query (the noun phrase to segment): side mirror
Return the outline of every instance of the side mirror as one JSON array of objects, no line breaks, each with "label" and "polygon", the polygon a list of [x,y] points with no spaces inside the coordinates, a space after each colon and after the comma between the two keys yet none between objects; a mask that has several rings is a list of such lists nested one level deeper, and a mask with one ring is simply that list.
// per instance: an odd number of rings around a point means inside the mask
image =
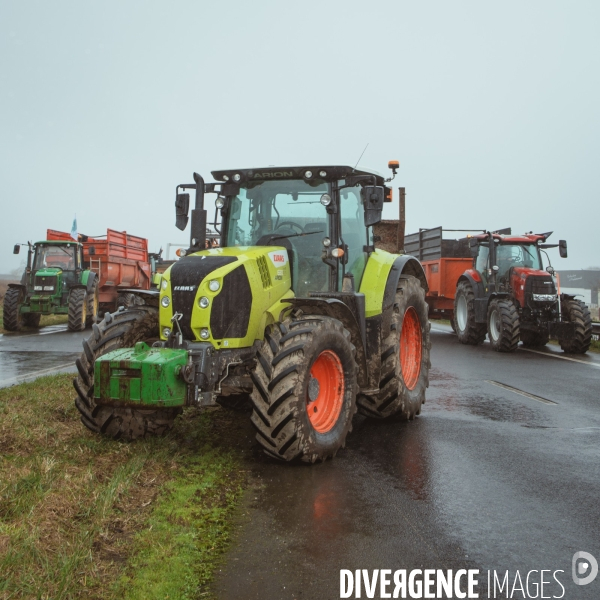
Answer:
[{"label": "side mirror", "polygon": [[176,211],[176,222],[175,224],[177,228],[183,231],[186,227],[189,219],[188,215],[189,209],[190,197],[189,193],[180,193],[176,195],[175,207]]},{"label": "side mirror", "polygon": [[16,244],[14,245],[13,254],[19,254],[20,252],[20,244]]},{"label": "side mirror", "polygon": [[479,251],[479,245],[477,240],[473,238],[469,239],[469,245],[470,253],[473,258],[477,258]]},{"label": "side mirror", "polygon": [[562,259],[563,258],[567,258],[567,244],[566,240],[559,240],[559,253]]},{"label": "side mirror", "polygon": [[380,222],[382,218],[382,212],[385,195],[383,186],[365,186],[362,191],[362,195],[364,207],[365,226],[371,226]]}]

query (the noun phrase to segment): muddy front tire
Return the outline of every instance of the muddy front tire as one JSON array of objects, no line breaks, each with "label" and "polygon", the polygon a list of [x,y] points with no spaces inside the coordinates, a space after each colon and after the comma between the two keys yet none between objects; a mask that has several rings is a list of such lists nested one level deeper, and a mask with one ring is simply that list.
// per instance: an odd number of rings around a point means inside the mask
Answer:
[{"label": "muddy front tire", "polygon": [[453,328],[457,335],[460,342],[464,344],[473,345],[478,345],[484,342],[486,331],[486,327],[485,323],[476,323],[474,303],[475,296],[471,284],[467,281],[460,281],[457,287],[455,297],[453,319]]},{"label": "muddy front tire", "polygon": [[589,309],[585,303],[576,299],[562,301],[562,312],[563,320],[569,322],[574,323],[575,330],[573,339],[567,340],[559,340],[561,348],[564,352],[576,354],[583,354],[587,352],[591,344],[592,330],[592,322]]},{"label": "muddy front tire", "polygon": [[498,352],[514,352],[517,348],[520,336],[519,316],[516,308],[513,302],[509,300],[495,299],[490,302],[488,310],[488,335],[490,343],[493,349]]},{"label": "muddy front tire", "polygon": [[252,376],[254,387],[251,397],[253,405],[252,422],[257,431],[257,440],[269,456],[285,461],[298,460],[312,463],[332,457],[344,446],[356,409],[357,379],[357,366],[355,360],[355,348],[351,342],[349,333],[338,320],[327,317],[307,317],[294,320],[288,319],[268,330]]},{"label": "muddy front tire", "polygon": [[83,342],[84,352],[76,362],[78,377],[73,381],[77,396],[75,404],[81,415],[81,421],[88,429],[115,439],[133,440],[150,435],[162,435],[171,428],[177,415],[181,412],[181,408],[143,409],[112,407],[97,405],[94,401],[94,364],[97,358],[116,349],[133,347],[138,341],[145,341],[150,343],[158,337],[158,309],[149,307],[137,307],[133,309],[121,311],[113,314],[107,313],[100,324],[94,325],[92,335]]},{"label": "muddy front tire", "polygon": [[3,306],[3,327],[8,331],[19,331],[23,325],[23,318],[20,312],[20,306],[22,302],[23,292],[17,288],[9,288],[5,294]]},{"label": "muddy front tire", "polygon": [[425,293],[418,279],[412,276],[401,276],[398,284],[389,331],[383,332],[381,377],[378,395],[359,395],[358,402],[361,414],[378,419],[394,417],[404,420],[411,420],[420,413],[429,382],[430,356],[430,324],[428,318],[428,309],[425,300]]},{"label": "muddy front tire", "polygon": [[82,331],[85,329],[87,320],[87,310],[88,302],[86,289],[81,288],[74,288],[69,295],[68,316],[68,329],[72,331]]}]

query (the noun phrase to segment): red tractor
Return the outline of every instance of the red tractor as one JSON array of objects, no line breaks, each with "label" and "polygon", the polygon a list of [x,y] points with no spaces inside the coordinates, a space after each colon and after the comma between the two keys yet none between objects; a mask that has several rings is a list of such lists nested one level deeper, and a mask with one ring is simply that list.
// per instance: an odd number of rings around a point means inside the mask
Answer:
[{"label": "red tractor", "polygon": [[567,256],[567,242],[561,239],[557,245],[545,243],[551,232],[539,234],[531,233],[513,237],[509,229],[498,232],[487,232],[471,237],[468,242],[474,264],[458,278],[454,301],[453,326],[461,343],[475,345],[483,342],[486,332],[493,348],[499,352],[513,352],[517,347],[519,340],[527,347],[537,347],[545,345],[550,337],[557,338],[563,351],[582,355],[589,349],[592,333],[592,323],[589,309],[583,302],[568,294],[561,294],[555,279],[555,271],[550,264],[543,270],[541,252],[558,246],[561,258]]}]

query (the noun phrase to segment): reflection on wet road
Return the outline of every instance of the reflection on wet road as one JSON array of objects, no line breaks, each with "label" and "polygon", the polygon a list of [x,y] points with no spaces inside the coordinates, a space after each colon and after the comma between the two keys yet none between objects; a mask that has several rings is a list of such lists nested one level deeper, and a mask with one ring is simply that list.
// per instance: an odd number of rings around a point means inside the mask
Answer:
[{"label": "reflection on wet road", "polygon": [[42,328],[38,331],[30,331],[0,335],[0,387],[6,387],[41,376],[58,372],[75,372],[75,363],[81,352],[81,344],[83,339],[89,336],[90,331],[74,332],[67,331],[66,324]]},{"label": "reflection on wet road", "polygon": [[[575,586],[571,578],[571,559],[575,551],[584,550],[600,559],[600,412],[597,368],[521,351],[511,355],[496,354],[487,344],[477,348],[462,346],[447,332],[433,331],[431,384],[421,417],[411,423],[375,423],[358,417],[346,448],[334,461],[310,467],[274,464],[266,460],[256,461],[256,477],[261,482],[240,514],[238,538],[216,584],[217,597],[227,599],[339,598],[339,569],[480,569],[480,581],[484,584],[488,569],[526,576],[528,570],[563,570],[559,577],[568,598],[600,598],[600,579],[587,586]],[[561,596],[560,586],[546,586],[545,594]],[[557,404],[545,404],[525,394],[538,396]],[[598,356],[583,357],[596,365]],[[487,597],[487,588],[482,586],[480,597]],[[490,380],[510,387],[492,385]]]}]

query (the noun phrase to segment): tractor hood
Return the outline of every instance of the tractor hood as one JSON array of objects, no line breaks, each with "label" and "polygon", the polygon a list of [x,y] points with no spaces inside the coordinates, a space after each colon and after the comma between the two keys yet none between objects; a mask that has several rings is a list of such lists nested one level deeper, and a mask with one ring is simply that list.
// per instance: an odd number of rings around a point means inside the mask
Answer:
[{"label": "tractor hood", "polygon": [[36,276],[41,277],[47,277],[56,276],[64,271],[61,270],[63,269],[58,268],[54,268],[46,267],[47,268],[40,269],[36,272]]},{"label": "tractor hood", "polygon": [[553,279],[547,271],[538,270],[526,267],[513,267],[513,274],[524,280],[528,277],[533,276],[540,276],[545,277],[549,280]]},{"label": "tractor hood", "polygon": [[[251,346],[255,340],[262,338],[265,314],[284,297],[292,297],[289,254],[286,248],[274,246],[216,248],[191,254],[180,259],[164,273],[160,286],[160,316],[161,338],[166,339],[171,330],[180,328],[184,340],[210,342],[217,348],[237,348]],[[172,320],[176,312],[178,316],[178,327]]]}]

